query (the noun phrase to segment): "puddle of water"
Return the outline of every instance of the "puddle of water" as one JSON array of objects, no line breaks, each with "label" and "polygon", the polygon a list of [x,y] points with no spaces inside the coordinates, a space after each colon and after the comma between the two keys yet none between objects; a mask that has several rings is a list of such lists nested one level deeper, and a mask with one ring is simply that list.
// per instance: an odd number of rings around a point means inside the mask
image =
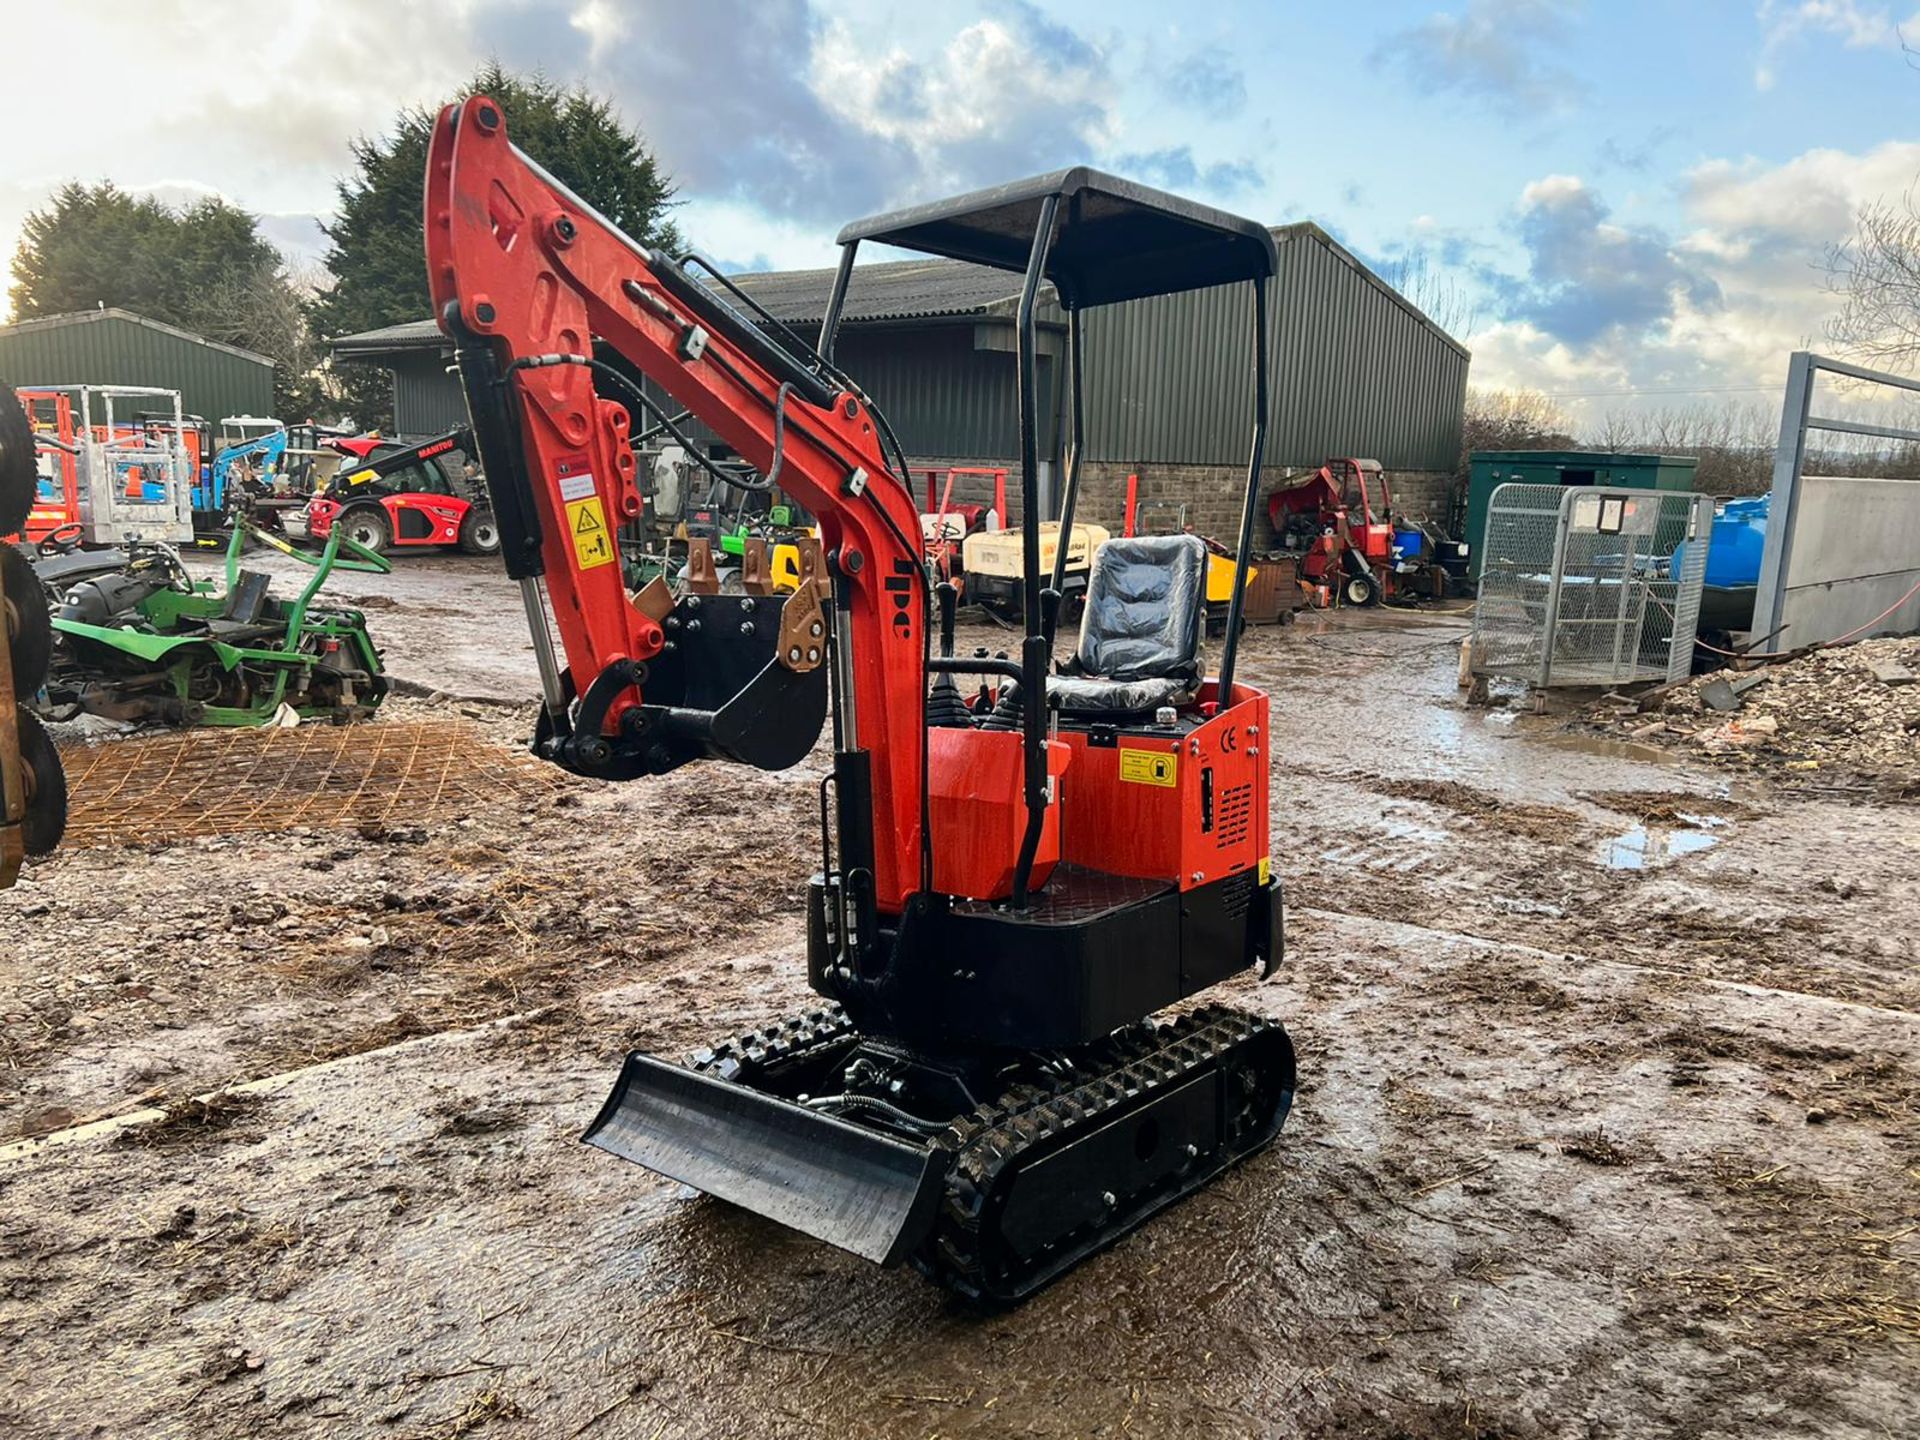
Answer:
[{"label": "puddle of water", "polygon": [[[1718,837],[1702,829],[1664,831],[1638,826],[1602,844],[1601,861],[1610,870],[1638,870],[1667,863],[1686,855],[1706,850],[1718,844]],[[1696,824],[1717,825],[1725,822],[1712,818],[1701,820],[1687,815],[1689,821]]]},{"label": "puddle of water", "polygon": [[1643,743],[1580,733],[1564,733],[1539,738],[1539,743],[1550,747],[1610,758],[1631,760],[1671,766],[1687,764],[1685,758],[1670,750]]}]

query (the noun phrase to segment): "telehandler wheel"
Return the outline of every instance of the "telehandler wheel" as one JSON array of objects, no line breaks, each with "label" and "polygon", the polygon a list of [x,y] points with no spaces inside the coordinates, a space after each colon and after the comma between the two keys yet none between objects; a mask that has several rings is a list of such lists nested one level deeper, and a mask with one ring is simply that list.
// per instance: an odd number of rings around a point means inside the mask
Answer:
[{"label": "telehandler wheel", "polygon": [[54,637],[46,591],[25,556],[11,545],[0,541],[0,635],[10,650],[14,693],[22,697],[35,695],[45,682],[51,658]]},{"label": "telehandler wheel", "polygon": [[21,829],[23,848],[28,856],[46,855],[58,845],[66,827],[68,808],[66,781],[58,752],[38,718],[23,707],[16,707],[16,719],[27,794]]},{"label": "telehandler wheel", "polygon": [[486,506],[476,505],[469,510],[462,523],[459,535],[459,548],[465,553],[472,555],[493,555],[499,552],[501,543],[500,536],[492,509]]},{"label": "telehandler wheel", "polygon": [[27,415],[11,386],[0,379],[0,536],[14,535],[22,529],[31,509],[37,486],[33,439]]},{"label": "telehandler wheel", "polygon": [[1379,588],[1373,576],[1348,575],[1343,582],[1342,597],[1344,603],[1357,606],[1371,606],[1379,601]]},{"label": "telehandler wheel", "polygon": [[335,525],[345,527],[345,536],[376,555],[384,555],[392,544],[392,529],[385,512],[376,505],[358,505],[349,509],[335,520]]}]

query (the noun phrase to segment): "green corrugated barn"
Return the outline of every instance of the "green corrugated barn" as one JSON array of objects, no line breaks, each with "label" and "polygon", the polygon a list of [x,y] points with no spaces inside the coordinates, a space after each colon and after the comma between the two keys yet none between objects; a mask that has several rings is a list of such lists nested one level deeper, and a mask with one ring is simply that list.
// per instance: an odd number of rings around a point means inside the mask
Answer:
[{"label": "green corrugated barn", "polygon": [[11,386],[84,384],[145,386],[181,391],[183,411],[215,421],[231,415],[271,416],[274,403],[274,368],[270,357],[214,341],[121,309],[102,309],[35,318],[0,327],[0,374]]},{"label": "green corrugated barn", "polygon": [[1561,451],[1473,451],[1470,458],[1466,538],[1470,544],[1469,575],[1478,579],[1492,494],[1501,484],[1516,483],[1573,486],[1601,486],[1686,492],[1693,489],[1698,457],[1615,452]]}]

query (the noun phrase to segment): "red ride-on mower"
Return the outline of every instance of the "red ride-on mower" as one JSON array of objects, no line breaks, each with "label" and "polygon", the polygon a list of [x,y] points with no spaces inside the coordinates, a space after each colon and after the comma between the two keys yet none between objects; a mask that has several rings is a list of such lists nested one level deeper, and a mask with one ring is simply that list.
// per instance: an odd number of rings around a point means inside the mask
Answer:
[{"label": "red ride-on mower", "polygon": [[[920,521],[926,558],[937,580],[954,584],[958,593],[965,595],[963,549],[966,536],[1004,528],[1008,511],[1006,495],[1007,471],[1003,468],[950,467],[936,499],[936,470],[926,471],[926,509],[921,512]],[[991,483],[991,496],[972,502],[955,499],[956,481],[963,476]]]},{"label": "red ride-on mower", "polygon": [[499,532],[476,465],[471,432],[464,426],[419,444],[370,455],[362,465],[342,468],[310,502],[305,513],[308,535],[325,541],[335,525],[344,525],[348,539],[379,555],[393,548],[418,548],[457,545],[468,554],[487,555],[499,552]]},{"label": "red ride-on mower", "polygon": [[1300,575],[1309,584],[1326,587],[1342,604],[1363,605],[1410,600],[1417,596],[1441,598],[1445,574],[1427,558],[1407,554],[1407,543],[1394,526],[1390,488],[1380,462],[1371,459],[1333,458],[1312,473],[1274,491],[1268,499],[1269,518],[1285,552],[1300,556]]}]

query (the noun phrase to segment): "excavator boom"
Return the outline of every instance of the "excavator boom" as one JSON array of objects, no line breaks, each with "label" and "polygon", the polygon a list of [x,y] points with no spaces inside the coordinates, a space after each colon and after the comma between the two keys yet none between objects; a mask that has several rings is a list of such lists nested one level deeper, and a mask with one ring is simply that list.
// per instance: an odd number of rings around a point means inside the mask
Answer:
[{"label": "excavator boom", "polygon": [[[818,518],[842,629],[840,652],[862,657],[842,675],[853,749],[868,754],[876,812],[889,817],[890,833],[877,834],[872,866],[878,903],[898,907],[919,884],[920,768],[925,613],[916,506],[883,453],[881,429],[867,399],[820,362],[782,347],[729,307],[672,257],[637,245],[510,144],[495,102],[478,96],[441,114],[430,147],[426,199],[427,269],[435,312],[455,345],[509,574],[521,582],[544,677],[548,754],[573,769],[622,779],[712,755],[780,769],[810,749],[824,716],[828,645],[824,574],[777,608],[629,600],[615,534],[642,509],[629,433],[634,409],[668,418],[637,382],[643,377]],[[756,690],[721,694],[706,675],[752,667]],[[543,582],[566,657],[563,670],[547,641]]]}]

